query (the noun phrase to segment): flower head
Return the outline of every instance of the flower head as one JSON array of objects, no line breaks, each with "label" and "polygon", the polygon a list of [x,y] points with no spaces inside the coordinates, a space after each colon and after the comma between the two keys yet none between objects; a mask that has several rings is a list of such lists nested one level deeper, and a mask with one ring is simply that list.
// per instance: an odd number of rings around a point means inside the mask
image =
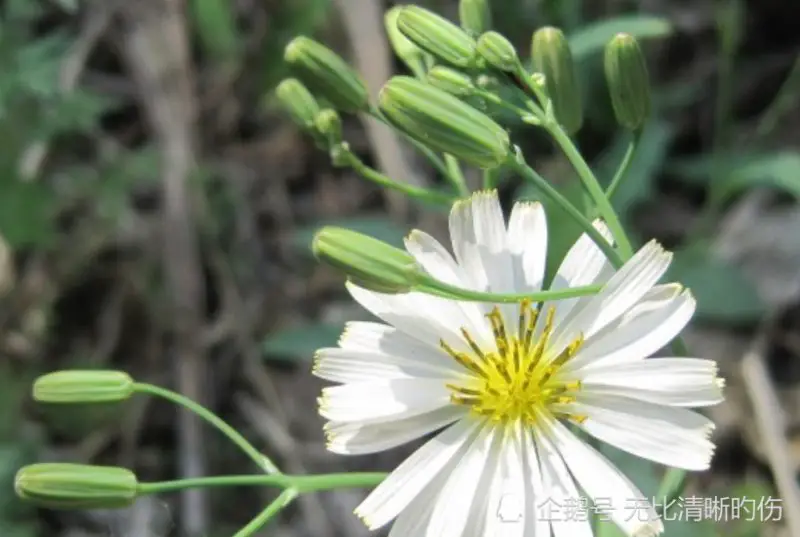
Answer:
[{"label": "flower head", "polygon": [[[342,385],[325,388],[320,398],[320,412],[327,420],[328,449],[340,454],[364,454],[386,450],[439,431],[389,475],[355,511],[372,530],[396,519],[390,535],[517,535],[591,536],[589,520],[563,520],[547,516],[548,504],[559,505],[585,497],[602,500],[610,518],[629,536],[658,535],[664,526],[636,486],[597,451],[570,430],[574,427],[624,451],[665,465],[693,470],[707,469],[714,450],[708,436],[714,424],[689,408],[714,404],[722,400],[722,386],[714,361],[691,358],[648,358],[677,335],[692,317],[696,304],[689,291],[676,284],[658,284],[672,257],[655,242],[649,243],[617,271],[586,234],[571,247],[549,288],[554,289],[594,284],[604,285],[597,295],[546,303],[492,304],[453,301],[418,293],[385,295],[350,285],[348,290],[359,303],[386,323],[350,322],[336,347],[318,351],[314,374]],[[535,203],[517,203],[506,224],[496,193],[484,191],[456,205],[450,215],[450,232],[454,257],[434,238],[417,230],[406,239],[406,249],[430,275],[454,286],[499,293],[531,293],[542,290],[548,235],[543,207]],[[608,238],[606,226],[597,221],[596,227]]]}]

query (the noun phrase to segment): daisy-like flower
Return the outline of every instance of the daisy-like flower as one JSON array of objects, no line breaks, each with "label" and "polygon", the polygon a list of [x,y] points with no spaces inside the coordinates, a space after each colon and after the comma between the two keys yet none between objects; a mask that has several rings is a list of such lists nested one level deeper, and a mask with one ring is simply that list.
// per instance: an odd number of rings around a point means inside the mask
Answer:
[{"label": "daisy-like flower", "polygon": [[[418,293],[385,295],[348,284],[349,291],[360,304],[386,323],[349,322],[336,348],[321,349],[316,356],[315,375],[342,385],[324,388],[319,401],[330,451],[353,456],[387,450],[431,433],[438,432],[391,473],[355,510],[371,530],[395,520],[389,536],[520,536],[591,537],[591,521],[552,516],[552,508],[590,497],[626,535],[641,537],[661,534],[663,524],[638,488],[609,461],[574,432],[575,428],[629,453],[668,466],[692,470],[707,470],[714,449],[709,437],[714,424],[689,408],[715,404],[722,400],[722,384],[713,361],[694,358],[647,358],[676,337],[692,317],[696,305],[692,295],[678,284],[658,284],[672,257],[653,240],[617,271],[586,234],[570,248],[549,289],[603,284],[599,294],[545,303],[494,304],[449,300]],[[455,205],[449,221],[454,257],[430,235],[414,230],[406,240],[406,249],[431,276],[454,286],[496,293],[532,293],[541,290],[546,261],[547,233],[544,209],[537,203],[516,203],[507,226],[496,193],[485,191]],[[610,241],[610,233],[599,220],[594,226]]]}]

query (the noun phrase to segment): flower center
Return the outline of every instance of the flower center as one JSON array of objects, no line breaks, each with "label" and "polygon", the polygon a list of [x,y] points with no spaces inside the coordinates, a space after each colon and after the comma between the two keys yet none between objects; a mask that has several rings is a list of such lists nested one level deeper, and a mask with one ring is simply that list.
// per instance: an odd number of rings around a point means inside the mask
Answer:
[{"label": "flower center", "polygon": [[580,381],[563,382],[556,379],[558,370],[575,355],[583,343],[583,336],[579,337],[555,357],[548,353],[548,344],[553,330],[554,308],[548,310],[544,328],[534,342],[534,337],[539,308],[532,308],[529,300],[520,303],[519,323],[516,335],[510,335],[497,306],[487,316],[491,324],[497,348],[496,352],[484,352],[465,328],[460,330],[472,352],[457,352],[443,340],[439,343],[451,357],[470,371],[471,375],[446,386],[452,391],[451,400],[454,404],[468,405],[474,413],[500,423],[514,423],[520,420],[530,425],[536,423],[539,412],[546,410],[557,416],[580,422],[586,420],[585,416],[559,411],[558,406],[574,402],[576,393],[581,387]]}]

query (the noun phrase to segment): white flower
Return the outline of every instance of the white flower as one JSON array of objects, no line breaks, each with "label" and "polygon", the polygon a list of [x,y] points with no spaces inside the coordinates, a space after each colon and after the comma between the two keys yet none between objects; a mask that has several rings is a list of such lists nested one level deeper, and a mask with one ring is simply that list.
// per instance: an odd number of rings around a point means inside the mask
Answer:
[{"label": "white flower", "polygon": [[[691,358],[645,359],[671,341],[688,323],[696,307],[691,294],[676,284],[657,285],[672,259],[656,242],[650,242],[617,272],[586,234],[567,252],[550,289],[604,283],[600,294],[542,304],[492,304],[453,301],[422,294],[384,295],[349,285],[349,291],[360,304],[387,323],[349,322],[337,348],[319,350],[314,370],[318,377],[343,384],[323,389],[319,411],[325,419],[329,450],[342,454],[365,454],[386,450],[442,429],[390,474],[355,511],[374,530],[396,519],[389,536],[521,536],[591,537],[589,513],[573,510],[573,520],[566,520],[566,511],[586,497],[609,509],[608,516],[629,536],[658,535],[664,527],[640,491],[598,451],[574,434],[568,424],[624,451],[665,465],[692,470],[707,470],[714,448],[708,437],[714,425],[705,417],[688,409],[722,401],[722,384],[713,361]],[[452,208],[450,230],[455,259],[431,236],[415,230],[406,240],[407,249],[430,275],[454,286],[499,293],[529,293],[541,290],[546,258],[547,232],[543,207],[534,203],[515,204],[507,228],[496,193],[478,193]],[[596,227],[608,238],[608,230],[598,221]]]}]

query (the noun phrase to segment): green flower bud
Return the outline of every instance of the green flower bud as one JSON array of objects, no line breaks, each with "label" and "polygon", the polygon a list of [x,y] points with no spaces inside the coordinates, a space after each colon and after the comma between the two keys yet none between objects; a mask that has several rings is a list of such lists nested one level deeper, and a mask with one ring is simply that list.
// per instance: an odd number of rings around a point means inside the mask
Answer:
[{"label": "green flower bud", "polygon": [[304,85],[298,79],[290,78],[282,81],[276,88],[276,95],[281,104],[296,124],[307,131],[313,129],[315,118],[320,109],[316,100]]},{"label": "green flower bud", "polygon": [[47,508],[62,509],[112,509],[128,507],[136,500],[138,484],[135,474],[125,468],[61,463],[41,463],[24,467],[17,472],[15,480],[15,492],[21,498]]},{"label": "green flower bud", "polygon": [[461,26],[466,30],[476,36],[480,35],[490,30],[492,25],[491,13],[488,0],[461,0],[459,4],[459,15]]},{"label": "green flower bud", "polygon": [[33,399],[39,402],[50,403],[106,403],[123,401],[129,398],[134,392],[134,381],[128,374],[118,371],[88,370],[71,370],[54,372],[39,377],[33,384]]},{"label": "green flower bud", "polygon": [[394,247],[372,237],[347,229],[335,227],[323,227],[315,236],[312,246],[312,251],[317,259],[342,271],[352,280],[359,285],[382,293],[402,293],[409,292],[415,284],[419,270],[413,257],[405,251]]},{"label": "green flower bud", "polygon": [[437,88],[409,77],[399,76],[391,79],[382,89],[379,98],[379,106],[386,119],[399,130],[435,150],[450,154],[471,164],[485,169],[495,167],[506,161],[510,153],[510,140],[507,132],[489,117],[455,97]]},{"label": "green flower bud", "polygon": [[291,41],[285,49],[284,56],[285,61],[292,66],[299,76],[314,92],[328,100],[335,107],[346,112],[356,112],[368,109],[368,93],[363,82],[356,72],[339,56],[327,47],[307,37],[301,36]]},{"label": "green flower bud", "polygon": [[647,67],[645,59],[636,39],[629,34],[619,33],[606,45],[604,59],[604,70],[615,115],[620,125],[627,129],[635,130],[641,127],[648,117],[650,112],[650,87]]},{"label": "green flower bud", "polygon": [[482,34],[478,40],[477,47],[478,54],[485,59],[488,64],[497,69],[503,71],[515,71],[519,65],[519,59],[516,51],[513,45],[500,33],[493,31]]},{"label": "green flower bud", "polygon": [[395,6],[387,11],[384,17],[384,23],[390,43],[395,53],[412,71],[422,66],[426,65],[426,53],[418,47],[411,41],[399,30],[397,21],[401,11],[405,8],[401,6]]},{"label": "green flower bud", "polygon": [[433,86],[453,95],[460,96],[467,96],[474,92],[475,87],[470,77],[456,70],[443,66],[436,66],[427,73],[427,82]]},{"label": "green flower bud", "polygon": [[342,139],[342,126],[339,114],[334,109],[324,109],[318,113],[314,121],[314,124],[318,132],[322,135],[332,144],[339,143]]},{"label": "green flower bud", "polygon": [[460,67],[472,67],[476,58],[476,43],[469,35],[460,28],[446,19],[426,9],[416,6],[406,6],[401,9],[397,19],[397,28],[410,40],[419,47],[436,57],[450,64]]},{"label": "green flower bud", "polygon": [[561,124],[568,134],[572,134],[578,131],[582,124],[582,101],[575,66],[567,39],[559,29],[551,27],[544,27],[534,33],[532,40],[532,48],[531,53],[534,69],[539,72],[544,74],[548,96],[552,103],[556,120]]}]

